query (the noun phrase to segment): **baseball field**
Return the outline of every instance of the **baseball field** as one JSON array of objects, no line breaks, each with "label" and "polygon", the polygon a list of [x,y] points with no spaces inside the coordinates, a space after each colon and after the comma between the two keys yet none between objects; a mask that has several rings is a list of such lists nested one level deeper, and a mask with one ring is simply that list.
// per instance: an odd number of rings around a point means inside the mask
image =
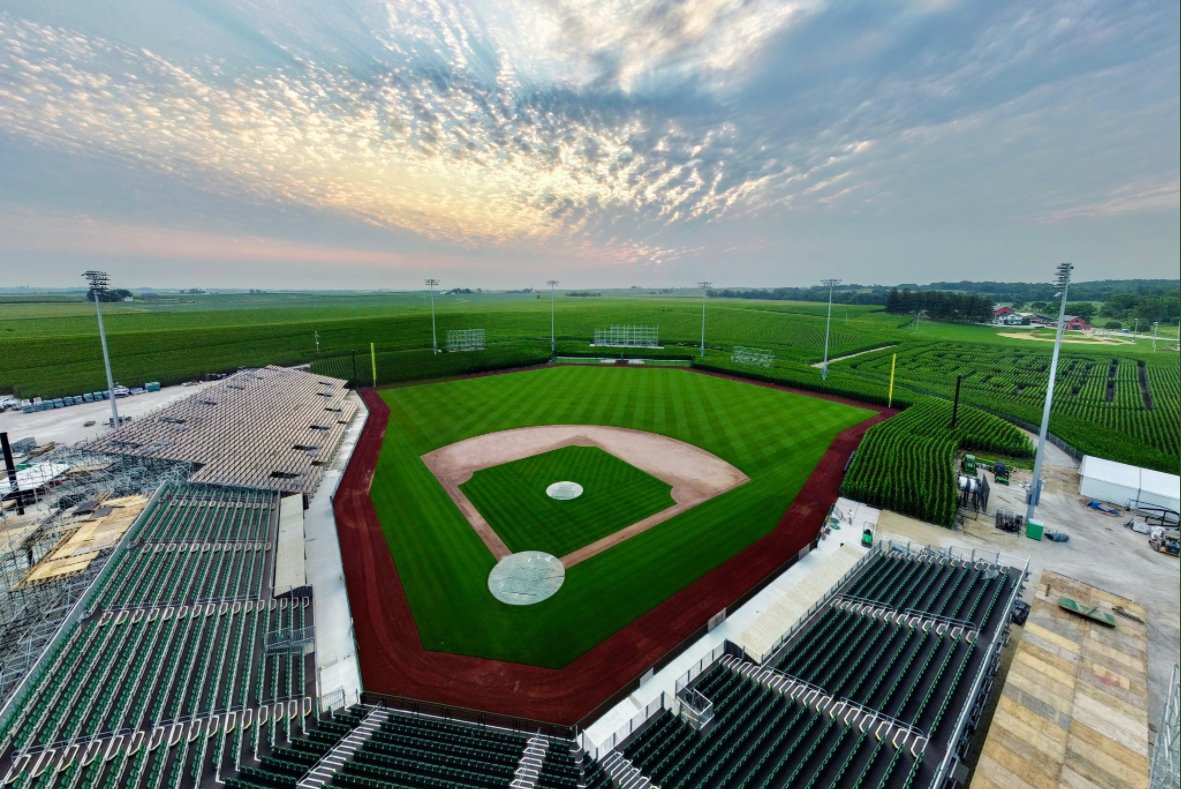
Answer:
[{"label": "baseball field", "polygon": [[[380,393],[391,414],[369,493],[425,649],[551,668],[562,667],[773,530],[837,434],[876,414],[850,405],[677,369],[570,368],[555,368],[395,388]],[[486,583],[496,559],[423,460],[425,454],[459,441],[506,430],[545,425],[594,425],[650,432],[691,444],[738,468],[749,479],[568,568],[559,593],[535,605],[513,606],[495,600]],[[480,471],[466,484],[475,505],[512,550],[573,551],[670,503],[667,487],[604,451],[555,451]],[[539,496],[550,482],[572,480],[588,486],[586,501],[548,502]]]}]

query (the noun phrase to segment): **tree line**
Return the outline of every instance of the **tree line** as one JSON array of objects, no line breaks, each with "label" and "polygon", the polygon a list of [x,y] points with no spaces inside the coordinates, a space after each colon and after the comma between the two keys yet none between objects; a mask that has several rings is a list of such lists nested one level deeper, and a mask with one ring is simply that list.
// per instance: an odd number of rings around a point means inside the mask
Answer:
[{"label": "tree line", "polygon": [[987,296],[937,291],[901,290],[895,287],[887,294],[885,302],[885,312],[896,314],[915,314],[923,311],[930,319],[947,322],[965,322],[976,323],[992,321],[993,315],[993,300]]}]

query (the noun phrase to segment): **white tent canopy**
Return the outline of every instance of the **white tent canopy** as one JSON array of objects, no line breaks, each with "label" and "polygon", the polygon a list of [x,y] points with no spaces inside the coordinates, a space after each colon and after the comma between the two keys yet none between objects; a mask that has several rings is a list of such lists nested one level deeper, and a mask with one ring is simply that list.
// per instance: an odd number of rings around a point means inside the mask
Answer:
[{"label": "white tent canopy", "polygon": [[1181,476],[1138,467],[1088,455],[1084,457],[1080,469],[1080,484],[1079,491],[1081,495],[1126,507],[1135,504],[1169,508],[1175,511],[1181,511]]}]

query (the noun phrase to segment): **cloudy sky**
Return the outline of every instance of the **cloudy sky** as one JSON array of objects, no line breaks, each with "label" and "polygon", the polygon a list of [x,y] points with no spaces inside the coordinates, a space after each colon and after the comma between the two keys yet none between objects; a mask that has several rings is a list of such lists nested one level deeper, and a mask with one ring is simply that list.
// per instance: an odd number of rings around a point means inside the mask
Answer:
[{"label": "cloudy sky", "polygon": [[810,1],[425,0],[6,0],[0,14],[0,285],[76,286],[85,267],[107,268],[118,284],[223,287],[417,287],[429,275],[449,286],[523,287],[555,277],[570,286],[684,285],[707,278],[719,285],[798,285],[833,276],[860,282],[1049,278],[1058,260],[1074,260],[1078,279],[1177,276],[1179,243],[1179,13],[1177,0]]}]

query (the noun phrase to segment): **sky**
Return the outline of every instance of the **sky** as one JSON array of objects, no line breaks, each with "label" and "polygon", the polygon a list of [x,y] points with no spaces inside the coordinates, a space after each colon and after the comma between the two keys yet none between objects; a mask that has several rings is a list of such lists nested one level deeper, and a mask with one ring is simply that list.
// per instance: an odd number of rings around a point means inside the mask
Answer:
[{"label": "sky", "polygon": [[84,269],[106,269],[115,287],[418,288],[427,276],[447,287],[521,288],[556,279],[565,287],[799,286],[830,277],[861,283],[1051,279],[1057,262],[1073,261],[1076,280],[1178,276],[1181,24],[1177,0],[802,1],[426,0],[6,0],[0,14],[0,286],[78,286]]}]

